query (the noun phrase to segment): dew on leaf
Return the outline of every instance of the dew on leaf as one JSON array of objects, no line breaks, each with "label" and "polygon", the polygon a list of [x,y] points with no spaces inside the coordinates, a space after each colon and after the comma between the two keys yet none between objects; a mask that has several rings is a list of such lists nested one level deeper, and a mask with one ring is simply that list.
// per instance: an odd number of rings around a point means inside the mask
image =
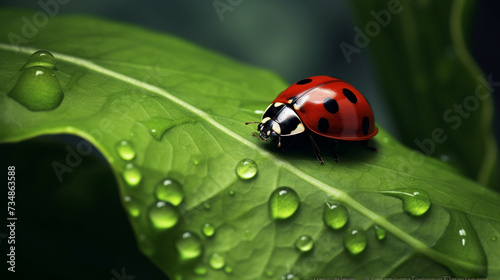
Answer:
[{"label": "dew on leaf", "polygon": [[138,168],[136,167],[131,163],[127,164],[124,171],[123,172],[123,177],[125,181],[130,187],[134,187],[138,186],[142,179],[142,174]]},{"label": "dew on leaf", "polygon": [[269,202],[270,215],[274,219],[286,219],[292,216],[297,210],[300,204],[299,198],[296,192],[292,188],[286,187],[281,187],[275,190],[274,190],[270,197]]},{"label": "dew on leaf", "polygon": [[225,266],[224,271],[228,274],[232,273],[233,269],[231,266]]},{"label": "dew on leaf", "polygon": [[207,267],[205,265],[201,264],[197,264],[194,269],[194,273],[197,275],[206,275],[207,273]]},{"label": "dew on leaf", "polygon": [[215,227],[210,223],[206,223],[202,225],[202,229],[201,230],[204,236],[205,235],[206,237],[210,237],[214,235],[215,231]]},{"label": "dew on leaf", "polygon": [[[450,210],[450,220],[443,234],[432,248],[448,256],[453,256],[454,259],[460,262],[451,262],[446,266],[456,275],[486,275],[487,261],[483,246],[479,238],[476,230],[471,223],[465,213]],[[459,263],[466,263],[470,265],[468,270],[466,266],[456,265]]]},{"label": "dew on leaf", "polygon": [[247,180],[252,178],[255,177],[258,171],[257,164],[253,160],[246,158],[237,163],[235,170],[235,171],[237,175],[240,179]]},{"label": "dew on leaf", "polygon": [[163,201],[159,201],[152,205],[149,210],[149,217],[154,227],[158,229],[167,229],[172,227],[176,225],[179,219],[179,215],[176,208],[171,204],[167,202]]},{"label": "dew on leaf", "polygon": [[199,237],[195,233],[187,231],[180,235],[175,242],[175,246],[180,256],[180,260],[187,260],[195,258],[201,255],[203,247]]},{"label": "dew on leaf", "polygon": [[116,150],[121,159],[128,161],[129,161],[135,158],[136,154],[136,152],[132,144],[129,142],[125,140],[121,140],[123,141],[119,141],[116,146]]},{"label": "dew on leaf", "polygon": [[496,242],[498,239],[498,237],[496,236],[492,236],[491,239],[491,241]]},{"label": "dew on leaf", "polygon": [[386,230],[383,228],[377,225],[374,225],[375,235],[377,239],[377,240],[381,241],[385,239],[386,237]]},{"label": "dew on leaf", "polygon": [[235,191],[231,189],[229,191],[228,189],[228,193],[230,196],[234,196],[235,195]]},{"label": "dew on leaf", "polygon": [[123,197],[124,205],[125,209],[126,209],[130,216],[134,217],[138,217],[140,215],[141,211],[140,212],[140,207],[137,202],[133,200],[130,196],[125,196]]},{"label": "dew on leaf", "polygon": [[182,119],[174,120],[161,117],[153,117],[150,119],[142,121],[138,121],[137,123],[146,129],[151,136],[157,141],[161,141],[165,133],[170,129],[180,124],[193,121],[186,119]]},{"label": "dew on leaf", "polygon": [[64,95],[60,85],[59,81],[51,69],[39,66],[34,66],[24,70],[14,86],[8,94],[8,96],[12,98],[27,108],[32,111],[46,111],[55,109],[60,105],[63,99]]},{"label": "dew on leaf", "polygon": [[362,252],[366,248],[367,244],[367,237],[365,231],[356,229],[355,229],[348,231],[344,236],[344,244],[346,248],[351,254],[356,255]]},{"label": "dew on leaf", "polygon": [[300,280],[300,278],[296,275],[292,273],[288,273],[284,275],[281,278],[281,280]]},{"label": "dew on leaf", "polygon": [[221,269],[225,264],[225,258],[221,255],[217,253],[215,253],[211,255],[209,261],[210,266],[214,269]]},{"label": "dew on leaf", "polygon": [[402,200],[403,204],[403,210],[408,214],[415,216],[420,216],[426,213],[429,209],[431,205],[431,201],[430,197],[426,192],[422,190],[412,189],[401,189],[393,191],[382,191],[384,194],[396,197]]},{"label": "dew on leaf", "polygon": [[329,202],[325,202],[323,210],[323,221],[326,226],[336,230],[340,229],[345,226],[349,218],[347,209],[345,206],[338,204]]},{"label": "dew on leaf", "polygon": [[40,50],[32,54],[21,68],[20,70],[24,70],[28,68],[36,66],[45,67],[54,70],[56,67],[56,61],[53,55],[48,51],[44,50]]},{"label": "dew on leaf", "polygon": [[177,206],[183,201],[184,195],[181,184],[177,180],[173,179],[164,179],[157,184],[155,188],[155,197],[159,200],[166,201],[170,203],[175,206]]},{"label": "dew on leaf", "polygon": [[211,204],[208,202],[204,202],[203,205],[206,210],[210,210],[211,208]]},{"label": "dew on leaf", "polygon": [[270,277],[274,276],[274,271],[270,269],[268,269],[265,271],[265,275],[270,278]]},{"label": "dew on leaf", "polygon": [[306,252],[311,250],[313,248],[314,242],[312,238],[310,236],[306,235],[301,235],[295,242],[295,247],[302,252]]}]

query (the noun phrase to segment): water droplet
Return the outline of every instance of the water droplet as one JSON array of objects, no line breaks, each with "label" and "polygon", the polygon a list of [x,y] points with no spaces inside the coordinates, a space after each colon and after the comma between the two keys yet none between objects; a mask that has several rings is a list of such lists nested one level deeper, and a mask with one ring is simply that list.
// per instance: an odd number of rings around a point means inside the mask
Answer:
[{"label": "water droplet", "polygon": [[187,260],[195,258],[201,255],[202,249],[202,244],[199,237],[193,232],[186,231],[182,234],[178,238],[175,243],[175,245],[179,253],[182,260]]},{"label": "water droplet", "polygon": [[123,201],[124,199],[124,205],[126,209],[130,216],[134,217],[138,217],[140,214],[140,208],[138,204],[129,196],[124,196]]},{"label": "water droplet", "polygon": [[389,142],[389,138],[387,137],[383,137],[382,140],[383,143],[388,143]]},{"label": "water droplet", "polygon": [[127,164],[124,171],[123,172],[123,177],[127,184],[132,187],[138,186],[142,179],[142,174],[139,169],[135,167],[132,163],[128,163],[130,164]]},{"label": "water droplet", "polygon": [[235,195],[235,191],[231,189],[228,191],[228,193],[230,196],[234,196]]},{"label": "water droplet", "polygon": [[194,269],[194,273],[197,275],[206,275],[207,273],[207,267],[205,265],[201,264],[197,264]]},{"label": "water droplet", "polygon": [[348,212],[346,207],[342,205],[334,203],[325,202],[325,204],[323,210],[323,220],[325,225],[331,228],[336,230],[340,229],[345,226],[348,220]]},{"label": "water droplet", "polygon": [[313,247],[314,243],[313,239],[310,236],[306,235],[302,235],[296,240],[295,245],[296,248],[301,251],[304,252],[310,251]]},{"label": "water droplet", "polygon": [[171,203],[172,205],[177,206],[182,202],[184,196],[181,184],[177,181],[173,179],[164,179],[156,185],[155,191],[155,195],[158,200],[166,201]]},{"label": "water droplet", "polygon": [[228,274],[232,273],[233,270],[231,266],[226,266],[224,269],[224,271]]},{"label": "water droplet", "polygon": [[402,200],[403,204],[403,210],[407,213],[413,216],[420,216],[426,213],[429,209],[431,205],[431,200],[429,196],[426,192],[422,190],[412,189],[402,189],[394,191],[382,191],[384,194],[396,197]]},{"label": "water droplet", "polygon": [[202,227],[202,232],[205,236],[209,237],[213,236],[215,232],[215,228],[212,224],[208,223],[205,223]]},{"label": "water droplet", "polygon": [[64,95],[59,82],[52,70],[46,67],[34,66],[25,70],[21,75],[12,89],[7,95],[12,98],[27,108],[32,111],[46,111],[55,109],[60,105],[63,99]]},{"label": "water droplet", "polygon": [[247,180],[253,178],[257,174],[258,170],[257,165],[253,160],[249,159],[242,159],[236,166],[235,172],[240,179]]},{"label": "water droplet", "polygon": [[206,210],[210,210],[211,208],[211,207],[210,203],[206,202],[204,202],[203,205]]},{"label": "water droplet", "polygon": [[179,219],[179,217],[176,207],[171,204],[164,201],[160,201],[150,207],[149,212],[149,217],[154,227],[158,229],[167,229],[172,227],[176,225]]},{"label": "water droplet", "polygon": [[[486,269],[487,265],[486,260],[486,256],[483,247],[476,231],[465,213],[454,211],[450,211],[450,219],[446,229],[443,234],[432,248],[448,256],[453,256],[454,261],[450,261],[449,263],[443,263],[456,275],[461,275],[482,276],[486,275]],[[470,264],[467,266],[457,265],[460,263],[465,263]]]},{"label": "water droplet", "polygon": [[271,217],[274,219],[286,219],[290,217],[295,213],[298,208],[300,203],[299,198],[296,192],[292,189],[288,187],[281,187],[273,191],[269,200],[269,206]]},{"label": "water droplet", "polygon": [[116,148],[118,155],[124,160],[129,161],[135,158],[136,154],[135,150],[132,144],[129,142],[125,140],[124,140],[117,142]]},{"label": "water droplet", "polygon": [[189,122],[193,122],[194,121],[186,118],[182,118],[175,120],[165,118],[161,117],[152,117],[151,119],[143,121],[138,121],[137,123],[145,128],[152,137],[157,141],[161,141],[164,134],[170,129],[178,125]]},{"label": "water droplet", "polygon": [[366,248],[367,244],[367,237],[365,231],[356,229],[354,229],[347,232],[344,236],[344,244],[346,248],[351,254],[356,255],[362,252]]},{"label": "water droplet", "polygon": [[225,258],[221,255],[217,253],[213,253],[209,260],[209,262],[210,266],[214,269],[221,269],[225,264]]},{"label": "water droplet", "polygon": [[292,273],[288,273],[284,275],[281,278],[281,280],[300,280],[300,278],[294,274]]},{"label": "water droplet", "polygon": [[40,50],[32,54],[25,63],[20,70],[24,70],[28,68],[36,66],[45,67],[54,70],[56,67],[56,61],[53,55],[49,52],[44,50]]},{"label": "water droplet", "polygon": [[382,228],[377,225],[374,225],[375,234],[377,239],[378,240],[380,241],[385,239],[386,237],[386,230]]},{"label": "water droplet", "polygon": [[267,269],[265,272],[266,276],[270,278],[271,277],[274,275],[274,271],[270,269]]},{"label": "water droplet", "polygon": [[496,242],[498,239],[498,237],[496,236],[492,236],[491,239],[491,241]]}]

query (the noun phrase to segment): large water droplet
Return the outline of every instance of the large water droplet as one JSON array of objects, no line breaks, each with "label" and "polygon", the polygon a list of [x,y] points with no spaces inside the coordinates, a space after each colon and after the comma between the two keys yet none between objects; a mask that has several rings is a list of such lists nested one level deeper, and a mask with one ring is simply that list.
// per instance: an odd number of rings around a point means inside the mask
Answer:
[{"label": "large water droplet", "polygon": [[212,224],[208,223],[205,223],[202,227],[201,232],[202,230],[203,235],[209,237],[213,236],[215,232],[215,228]]},{"label": "large water droplet", "polygon": [[131,163],[127,164],[124,171],[123,172],[123,177],[127,184],[131,187],[133,187],[138,186],[142,179],[142,174],[138,168],[136,167]]},{"label": "large water droplet", "polygon": [[340,229],[345,226],[349,218],[347,208],[342,205],[330,202],[325,202],[323,210],[323,220],[325,225],[331,228],[336,230]]},{"label": "large water droplet", "polygon": [[[453,256],[453,260],[447,261],[449,263],[444,263],[455,275],[466,276],[485,276],[487,264],[485,252],[475,229],[469,220],[466,214],[458,211],[450,211],[450,218],[449,223],[444,233],[433,247],[433,248],[447,256]],[[468,264],[467,266],[459,265],[459,263],[464,263]]]},{"label": "large water droplet", "polygon": [[401,189],[394,191],[382,191],[384,194],[396,197],[401,199],[403,203],[403,210],[407,213],[413,216],[420,216],[426,213],[429,209],[431,205],[431,200],[429,196],[426,192],[422,190],[412,189]]},{"label": "large water droplet", "polygon": [[292,189],[288,187],[281,187],[273,191],[269,200],[269,206],[271,217],[274,219],[286,219],[290,217],[295,213],[298,208],[300,203],[299,198],[296,192]]},{"label": "large water droplet", "polygon": [[12,89],[7,95],[12,98],[27,108],[32,111],[46,111],[55,109],[59,106],[63,99],[64,95],[59,82],[52,70],[45,67],[35,66],[27,69],[23,72]]},{"label": "large water droplet", "polygon": [[306,235],[302,235],[297,239],[295,243],[295,247],[302,252],[306,252],[311,250],[313,248],[314,242],[312,238],[310,236]]},{"label": "large water droplet", "polygon": [[362,252],[366,248],[367,242],[367,237],[365,231],[356,229],[355,229],[348,231],[344,236],[344,244],[346,248],[351,254],[356,255]]},{"label": "large water droplet", "polygon": [[209,262],[210,266],[214,269],[221,269],[225,264],[225,258],[221,255],[217,253],[213,253],[209,260]]},{"label": "large water droplet", "polygon": [[195,258],[201,255],[202,249],[202,244],[199,237],[193,232],[186,231],[182,234],[178,238],[175,243],[175,245],[180,255],[181,260],[187,260]]},{"label": "large water droplet", "polygon": [[377,225],[374,225],[375,234],[377,239],[378,240],[380,241],[385,239],[386,237],[386,230],[383,228]]},{"label": "large water droplet", "polygon": [[174,206],[178,206],[182,202],[184,195],[181,184],[177,181],[173,179],[164,179],[156,185],[155,191],[155,195],[157,199],[169,202]]},{"label": "large water droplet", "polygon": [[55,69],[56,67],[56,61],[53,55],[49,52],[44,50],[40,50],[32,54],[25,63],[20,70],[24,70],[28,68],[36,66],[45,67],[51,69]]},{"label": "large water droplet", "polygon": [[158,229],[167,229],[172,227],[176,225],[178,221],[179,217],[177,210],[173,205],[164,201],[160,201],[150,207],[149,212],[149,217],[154,227]]},{"label": "large water droplet", "polygon": [[125,140],[124,140],[117,142],[116,148],[118,155],[124,160],[129,161],[135,158],[136,154],[135,150],[132,144],[129,142]]},{"label": "large water droplet", "polygon": [[133,200],[130,196],[124,196],[123,201],[124,199],[124,205],[126,209],[130,216],[134,217],[138,217],[140,215],[141,211],[140,212],[140,207],[137,202]]},{"label": "large water droplet", "polygon": [[257,174],[258,170],[257,165],[253,160],[249,159],[244,159],[239,162],[238,162],[236,166],[235,171],[237,175],[240,179],[247,180],[253,178]]}]

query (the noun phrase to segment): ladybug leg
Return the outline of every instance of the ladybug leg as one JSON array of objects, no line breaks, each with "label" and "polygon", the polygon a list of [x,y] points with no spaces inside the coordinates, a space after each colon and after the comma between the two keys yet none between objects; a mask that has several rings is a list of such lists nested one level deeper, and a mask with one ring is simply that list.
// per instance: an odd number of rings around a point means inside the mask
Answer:
[{"label": "ladybug leg", "polygon": [[377,148],[373,146],[370,145],[370,140],[364,140],[363,143],[367,149],[369,149],[375,152],[377,152]]},{"label": "ladybug leg", "polygon": [[320,164],[323,165],[324,163],[324,162],[320,154],[320,152],[319,148],[314,139],[312,135],[310,134],[308,134],[309,137],[311,142],[317,159]]},{"label": "ladybug leg", "polygon": [[338,157],[336,153],[336,149],[338,148],[339,144],[339,143],[336,139],[332,139],[333,145],[332,153],[334,160],[338,163],[339,161]]}]

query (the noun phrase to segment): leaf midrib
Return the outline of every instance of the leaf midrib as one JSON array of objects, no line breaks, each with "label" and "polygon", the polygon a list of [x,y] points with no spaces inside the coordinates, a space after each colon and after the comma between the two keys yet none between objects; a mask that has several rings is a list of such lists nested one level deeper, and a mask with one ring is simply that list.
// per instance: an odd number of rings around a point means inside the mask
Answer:
[{"label": "leaf midrib", "polygon": [[[335,199],[348,205],[371,220],[376,224],[382,227],[420,253],[440,263],[447,265],[451,264],[463,267],[467,267],[471,270],[480,272],[486,270],[482,266],[455,259],[440,252],[434,250],[388,221],[383,217],[365,207],[351,197],[345,192],[330,186],[323,182],[309,175],[285,161],[284,161],[225,127],[221,124],[213,119],[210,115],[201,110],[170,94],[165,90],[161,88],[105,68],[87,60],[57,52],[51,51],[56,59],[79,66],[104,75],[157,94],[166,98],[183,108],[194,113],[211,125],[225,133],[241,143],[256,151],[262,156],[272,161],[280,167],[285,169],[315,186]],[[39,50],[31,47],[23,47],[0,43],[0,49],[7,51],[31,54]],[[84,136],[89,139],[96,140],[81,131],[66,128],[65,132],[74,132],[74,134]],[[101,151],[106,151],[100,144],[93,141],[98,148],[101,147]],[[104,152],[104,154],[109,162],[110,157]]]}]

